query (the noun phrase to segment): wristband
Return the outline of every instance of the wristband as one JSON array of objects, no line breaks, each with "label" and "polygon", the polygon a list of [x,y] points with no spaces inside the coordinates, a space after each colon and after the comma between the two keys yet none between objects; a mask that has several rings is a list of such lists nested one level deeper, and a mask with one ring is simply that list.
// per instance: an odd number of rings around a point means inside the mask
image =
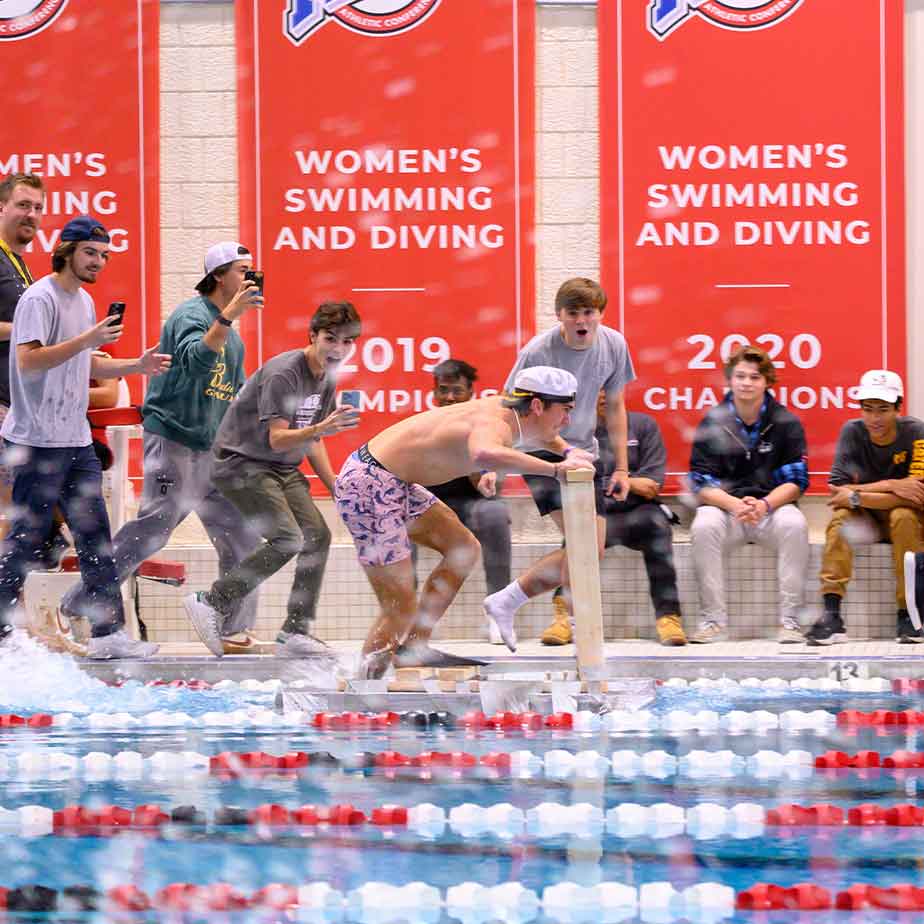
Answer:
[{"label": "wristband", "polygon": [[219,314],[216,319],[219,324],[223,326],[230,327],[232,326],[233,322],[225,317],[223,314]]},{"label": "wristband", "polygon": [[766,497],[761,499],[766,507],[766,514],[769,516],[772,512],[772,508],[769,502]]},{"label": "wristband", "polygon": [[574,448],[569,446],[570,447],[565,448],[562,454],[564,458],[568,458],[567,457],[572,450]]}]

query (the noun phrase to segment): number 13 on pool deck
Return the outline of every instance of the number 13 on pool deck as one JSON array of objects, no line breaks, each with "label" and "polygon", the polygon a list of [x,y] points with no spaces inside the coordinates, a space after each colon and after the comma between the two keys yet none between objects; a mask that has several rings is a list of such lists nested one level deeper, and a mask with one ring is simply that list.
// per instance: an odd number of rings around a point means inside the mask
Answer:
[{"label": "number 13 on pool deck", "polygon": [[766,351],[776,368],[786,368],[789,363],[797,369],[808,369],[818,367],[822,357],[822,346],[818,337],[809,333],[797,333],[788,340],[777,333],[762,333],[752,338],[742,333],[730,333],[720,341],[718,348],[718,361],[716,357],[716,339],[709,334],[697,333],[687,337],[686,342],[700,349],[688,362],[687,369],[710,370],[724,364],[732,354],[742,347],[751,344],[758,346]]},{"label": "number 13 on pool deck", "polygon": [[365,371],[376,373],[383,373],[393,368],[397,362],[403,372],[432,372],[433,368],[450,357],[450,345],[443,337],[426,337],[418,343],[416,339],[411,337],[399,337],[393,342],[387,338],[376,336],[363,341],[359,347],[355,344],[350,347],[350,351],[341,367],[341,373],[357,373],[360,367],[354,361],[359,353],[360,364]]},{"label": "number 13 on pool deck", "polygon": [[853,679],[866,679],[869,675],[869,666],[867,661],[837,661],[828,663],[828,678],[841,682]]}]

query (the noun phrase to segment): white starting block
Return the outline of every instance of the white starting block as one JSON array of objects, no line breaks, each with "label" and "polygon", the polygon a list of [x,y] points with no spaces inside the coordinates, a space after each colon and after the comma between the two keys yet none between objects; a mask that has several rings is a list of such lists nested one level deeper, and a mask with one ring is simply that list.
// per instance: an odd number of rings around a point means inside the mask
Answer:
[{"label": "white starting block", "polygon": [[602,600],[596,526],[596,513],[594,497],[594,470],[569,470],[562,488],[565,535],[572,608],[575,626],[575,644],[579,673],[586,683],[599,683],[604,679],[606,671],[603,643]]}]

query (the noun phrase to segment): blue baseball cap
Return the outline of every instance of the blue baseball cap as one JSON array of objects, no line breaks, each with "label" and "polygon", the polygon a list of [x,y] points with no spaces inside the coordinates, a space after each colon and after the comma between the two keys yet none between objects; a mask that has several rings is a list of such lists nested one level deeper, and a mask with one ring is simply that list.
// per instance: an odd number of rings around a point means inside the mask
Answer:
[{"label": "blue baseball cap", "polygon": [[61,231],[60,240],[64,242],[69,241],[96,241],[110,243],[110,236],[102,224],[90,216],[78,216],[67,223]]}]

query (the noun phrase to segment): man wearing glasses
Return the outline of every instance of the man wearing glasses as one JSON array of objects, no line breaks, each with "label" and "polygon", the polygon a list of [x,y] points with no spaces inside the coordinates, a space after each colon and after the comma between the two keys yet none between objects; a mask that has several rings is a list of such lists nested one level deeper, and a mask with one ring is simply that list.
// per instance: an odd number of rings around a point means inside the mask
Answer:
[{"label": "man wearing glasses", "polygon": [[861,419],[848,421],[840,432],[830,478],[832,517],[827,528],[821,573],[824,612],[806,634],[809,645],[830,645],[848,641],[840,606],[852,573],[852,546],[888,539],[892,545],[897,600],[896,639],[903,644],[924,642],[924,631],[914,628],[907,607],[904,576],[904,553],[924,551],[924,421],[901,415],[904,387],[900,376],[889,370],[869,370],[862,376],[856,395],[861,407]]}]

